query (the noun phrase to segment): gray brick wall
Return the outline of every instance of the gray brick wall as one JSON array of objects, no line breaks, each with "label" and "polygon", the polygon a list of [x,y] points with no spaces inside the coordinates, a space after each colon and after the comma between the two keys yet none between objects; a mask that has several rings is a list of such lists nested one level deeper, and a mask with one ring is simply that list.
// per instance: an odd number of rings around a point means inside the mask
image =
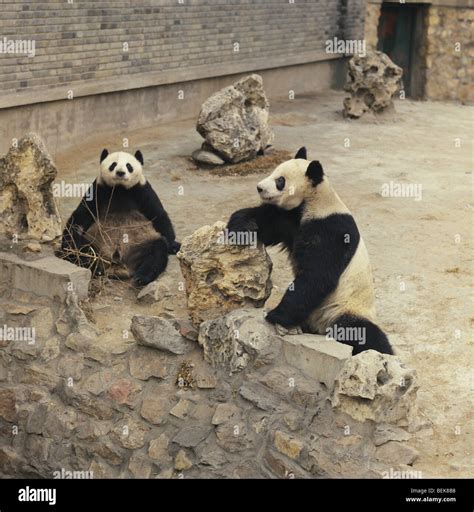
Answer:
[{"label": "gray brick wall", "polygon": [[[60,86],[72,86],[97,81],[129,78],[131,83],[139,75],[190,68],[189,80],[193,78],[192,70],[200,66],[212,66],[217,77],[220,73],[220,66],[235,62],[241,64],[260,57],[270,64],[275,57],[283,55],[290,56],[312,51],[324,51],[324,41],[335,36],[352,39],[363,37],[364,13],[364,0],[293,0],[232,0],[150,0],[112,1],[74,0],[69,5],[68,0],[28,0],[14,1],[2,0],[0,4],[0,39],[35,39],[36,55],[33,59],[20,55],[0,55],[0,90],[3,94],[21,91],[37,92]],[[239,52],[234,52],[234,43],[239,43]],[[124,52],[124,43],[128,43],[128,52]]]}]

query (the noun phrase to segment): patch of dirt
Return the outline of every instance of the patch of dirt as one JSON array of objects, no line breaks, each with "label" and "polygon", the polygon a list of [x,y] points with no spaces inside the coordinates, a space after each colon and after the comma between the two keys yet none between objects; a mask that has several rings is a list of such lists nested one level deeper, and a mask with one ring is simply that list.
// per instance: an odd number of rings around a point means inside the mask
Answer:
[{"label": "patch of dirt", "polygon": [[263,173],[264,172],[270,173],[280,164],[294,156],[289,151],[283,150],[269,149],[266,154],[259,156],[252,160],[242,162],[235,164],[227,164],[219,166],[211,166],[198,164],[192,160],[189,161],[190,165],[187,169],[195,171],[207,171],[210,175],[217,176],[245,176]]}]

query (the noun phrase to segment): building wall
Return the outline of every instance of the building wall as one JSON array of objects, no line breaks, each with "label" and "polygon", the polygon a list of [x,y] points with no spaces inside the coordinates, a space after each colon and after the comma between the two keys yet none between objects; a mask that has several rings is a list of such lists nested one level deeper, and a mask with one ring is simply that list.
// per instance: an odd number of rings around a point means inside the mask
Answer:
[{"label": "building wall", "polygon": [[[418,51],[422,53],[417,60],[419,66],[416,71],[424,81],[424,98],[434,100],[455,100],[470,104],[474,102],[474,89],[472,85],[474,78],[474,69],[471,63],[474,56],[474,47],[471,36],[474,32],[474,2],[470,0],[434,0],[427,2],[422,0],[414,1],[409,0],[405,3],[423,3],[428,4],[427,17],[417,36],[423,39],[418,44]],[[377,47],[378,39],[377,32],[382,0],[369,0],[366,4],[365,27],[365,37],[368,47],[373,49]]]},{"label": "building wall", "polygon": [[143,75],[150,75],[146,84],[160,84],[167,81],[166,74],[185,69],[189,80],[221,74],[220,67],[236,66],[237,72],[247,68],[281,66],[281,57],[295,56],[298,61],[314,62],[323,59],[324,41],[345,32],[348,36],[361,37],[363,32],[363,0],[295,0],[293,4],[288,0],[191,0],[156,0],[84,2],[79,1],[69,4],[65,0],[29,1],[2,1],[2,15],[0,19],[0,35],[13,39],[34,39],[36,43],[36,56],[32,58],[16,55],[0,55],[0,90],[5,94],[16,92],[34,94],[38,97],[51,98],[50,88],[69,86],[79,94],[84,86],[92,83],[98,91],[102,82],[104,90],[124,89],[138,79],[139,84],[144,82]]},{"label": "building wall", "polygon": [[[153,0],[75,1],[69,4],[67,0],[6,0],[1,3],[0,38],[35,40],[35,58],[20,55],[0,54],[0,149],[8,146],[12,138],[21,137],[29,128],[52,140],[53,146],[68,145],[77,138],[117,127],[145,127],[171,117],[176,120],[197,115],[201,103],[210,94],[243,73],[262,72],[270,99],[287,95],[290,89],[299,94],[330,87],[342,56],[325,54],[325,41],[337,37],[344,39],[361,39],[364,31],[364,0]],[[185,101],[176,101],[181,90],[185,96]]]},{"label": "building wall", "polygon": [[443,6],[431,6],[428,13],[426,71],[426,95],[428,99],[445,100],[457,100],[467,103],[474,103],[474,68],[472,64],[474,57],[473,35],[474,31],[474,8],[455,8]]}]

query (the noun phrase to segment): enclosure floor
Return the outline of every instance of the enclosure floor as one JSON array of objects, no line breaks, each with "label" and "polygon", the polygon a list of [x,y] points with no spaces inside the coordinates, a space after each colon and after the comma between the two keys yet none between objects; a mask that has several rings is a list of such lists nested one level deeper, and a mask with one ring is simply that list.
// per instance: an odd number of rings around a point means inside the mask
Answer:
[{"label": "enclosure floor", "polygon": [[[397,101],[395,115],[382,120],[345,121],[340,114],[344,92],[329,92],[271,104],[271,122],[275,132],[274,148],[295,151],[302,145],[307,146],[310,157],[321,161],[334,187],[355,216],[371,257],[374,273],[379,321],[388,334],[400,358],[419,372],[419,404],[431,426],[417,433],[412,443],[421,453],[413,469],[421,470],[426,477],[472,477],[474,418],[472,411],[474,350],[471,330],[474,319],[472,305],[472,257],[473,252],[471,135],[474,108],[459,105],[427,102]],[[59,180],[91,182],[97,172],[101,148],[117,150],[126,136],[133,151],[140,148],[144,155],[146,173],[173,220],[179,240],[201,226],[227,219],[235,209],[259,203],[255,186],[264,173],[239,177],[214,176],[205,170],[196,170],[188,157],[200,145],[201,139],[194,129],[194,119],[130,133],[123,129],[106,137],[83,141],[66,153],[51,151],[59,169]],[[146,311],[154,315],[166,310],[176,316],[186,315],[184,293],[178,289],[182,280],[177,259],[173,256],[167,272],[160,280],[170,288],[173,298],[156,306],[142,306],[135,302],[136,291],[123,283],[109,284],[97,300],[102,304],[110,304],[104,317],[110,329],[128,328],[133,313]],[[272,249],[274,290],[266,307],[275,305],[293,277],[285,254]],[[382,184],[391,183],[422,185],[422,199],[381,197]],[[68,215],[78,202],[77,198],[60,199],[61,214]],[[118,295],[125,295],[122,303],[112,299]]]}]

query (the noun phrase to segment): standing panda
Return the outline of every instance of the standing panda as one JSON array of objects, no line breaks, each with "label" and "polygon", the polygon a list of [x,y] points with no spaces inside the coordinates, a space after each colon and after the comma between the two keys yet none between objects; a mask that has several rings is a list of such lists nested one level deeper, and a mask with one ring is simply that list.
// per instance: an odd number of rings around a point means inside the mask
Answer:
[{"label": "standing panda", "polygon": [[355,354],[371,349],[388,354],[394,354],[386,335],[375,323],[374,295],[371,269],[367,251],[354,219],[348,209],[331,186],[319,161],[308,161],[305,147],[299,150],[294,158],[278,166],[270,176],[258,183],[257,190],[262,201],[261,206],[238,210],[231,215],[227,228],[231,232],[256,231],[258,239],[267,246],[282,244],[289,252],[295,278],[278,306],[266,315],[267,321],[288,328],[300,326],[306,332],[329,335],[338,341],[351,345]]},{"label": "standing panda", "polygon": [[156,279],[166,268],[168,261],[168,254],[176,254],[181,246],[175,239],[175,233],[168,215],[154,190],[143,174],[142,167],[144,163],[142,152],[138,151],[134,155],[124,152],[117,152],[110,154],[104,149],[100,157],[100,170],[99,175],[81,201],[78,207],[70,217],[63,233],[60,255],[72,262],[91,269],[95,275],[105,274],[113,278],[133,278],[135,285],[143,286]]}]

